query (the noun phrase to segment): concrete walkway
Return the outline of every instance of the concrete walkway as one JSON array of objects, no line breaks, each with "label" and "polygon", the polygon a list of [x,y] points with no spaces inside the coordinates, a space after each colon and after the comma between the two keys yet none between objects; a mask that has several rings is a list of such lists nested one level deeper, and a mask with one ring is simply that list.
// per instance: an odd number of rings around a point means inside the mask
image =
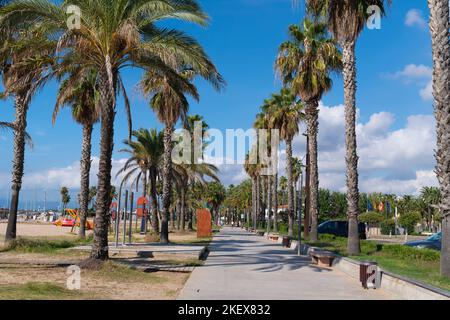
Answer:
[{"label": "concrete walkway", "polygon": [[368,291],[363,289],[360,283],[337,270],[327,270],[318,268],[310,264],[310,258],[304,257],[299,257],[293,252],[263,238],[237,228],[223,228],[220,233],[215,236],[210,248],[211,252],[204,266],[196,268],[191,275],[178,297],[179,300],[216,300],[220,299],[233,300],[307,300],[318,299],[327,300],[331,299],[348,300],[373,299],[391,299],[395,298],[382,289]]}]

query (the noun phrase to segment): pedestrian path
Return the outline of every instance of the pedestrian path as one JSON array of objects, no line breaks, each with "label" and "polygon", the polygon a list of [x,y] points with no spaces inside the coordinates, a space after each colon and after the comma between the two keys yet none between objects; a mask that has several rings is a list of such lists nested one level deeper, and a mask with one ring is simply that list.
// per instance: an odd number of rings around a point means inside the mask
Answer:
[{"label": "pedestrian path", "polygon": [[327,300],[358,300],[395,299],[392,295],[382,289],[372,290],[364,290],[360,283],[340,271],[321,269],[310,264],[310,259],[306,257],[299,257],[291,250],[284,249],[279,245],[263,238],[238,228],[225,227],[215,236],[210,248],[211,252],[204,266],[195,269],[177,298],[183,300],[217,300],[221,299],[244,300],[310,300],[314,299]]}]

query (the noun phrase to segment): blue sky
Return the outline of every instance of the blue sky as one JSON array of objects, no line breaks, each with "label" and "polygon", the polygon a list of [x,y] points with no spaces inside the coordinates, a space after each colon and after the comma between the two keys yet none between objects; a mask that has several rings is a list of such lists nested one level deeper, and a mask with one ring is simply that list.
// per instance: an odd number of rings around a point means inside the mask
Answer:
[{"label": "blue sky", "polygon": [[[288,24],[299,23],[303,15],[304,7],[293,8],[290,0],[202,0],[203,7],[211,16],[211,24],[208,28],[176,23],[177,27],[192,35],[201,42],[228,83],[227,88],[222,92],[216,92],[203,82],[198,85],[202,98],[200,103],[191,105],[191,113],[203,114],[210,127],[224,130],[228,128],[250,128],[262,101],[281,87],[274,75],[273,65],[278,45],[285,39]],[[432,116],[432,103],[425,89],[430,80],[431,52],[429,32],[425,23],[428,18],[428,9],[424,0],[394,1],[380,30],[365,30],[358,43],[357,52],[358,76],[358,92],[357,97],[361,126],[370,125],[374,115],[381,114],[379,128],[386,130],[387,138],[397,136],[410,126],[411,115]],[[27,149],[25,173],[28,178],[24,184],[25,197],[32,198],[34,193],[41,194],[44,187],[51,191],[51,197],[57,198],[56,191],[65,180],[58,181],[58,173],[65,168],[72,169],[80,157],[81,139],[81,128],[72,122],[69,109],[62,111],[54,128],[51,122],[57,84],[53,83],[46,87],[34,98],[28,117],[28,131],[33,137],[35,145],[33,150]],[[145,100],[136,88],[141,71],[128,69],[123,76],[132,102],[134,127],[161,127]],[[6,196],[12,161],[12,133],[0,132],[0,207]],[[333,90],[324,97],[323,104],[330,114],[336,114],[336,106],[343,104],[343,91],[341,78],[336,76]],[[125,156],[117,152],[127,134],[126,119],[121,102],[117,113],[114,160]],[[396,168],[380,166],[361,174],[368,179],[379,179],[397,181]],[[11,121],[15,118],[12,101],[2,101],[0,105],[1,121]],[[405,179],[411,178],[411,173],[432,169],[431,154],[427,155],[427,161],[411,162],[412,171],[405,175]],[[225,183],[236,182],[242,175],[241,168],[225,169],[224,177]],[[98,155],[99,135],[97,125],[93,138],[93,156]],[[327,188],[342,189],[342,185],[328,184],[326,176],[321,177]],[[297,144],[297,151],[304,150],[300,139]],[[53,178],[45,180],[45,176],[54,174]],[[324,167],[324,174],[332,174]],[[403,192],[415,192],[407,188]],[[344,173],[341,167],[339,174]]]}]

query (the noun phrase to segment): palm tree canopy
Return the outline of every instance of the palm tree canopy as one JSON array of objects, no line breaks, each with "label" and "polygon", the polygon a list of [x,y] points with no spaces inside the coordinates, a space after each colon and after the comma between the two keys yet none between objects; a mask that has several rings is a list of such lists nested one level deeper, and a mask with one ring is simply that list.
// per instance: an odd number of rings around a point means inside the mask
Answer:
[{"label": "palm tree canopy", "polygon": [[386,3],[391,4],[392,0],[306,0],[306,4],[308,12],[317,17],[322,17],[327,21],[329,29],[339,43],[351,42],[355,40],[363,30],[368,18],[370,17],[370,12],[368,12],[368,7],[375,5],[380,9],[381,16],[385,14]]},{"label": "palm tree canopy", "polygon": [[[208,17],[195,0],[70,0],[64,1],[60,4],[47,0],[16,0],[0,9],[0,27],[20,25],[26,23],[33,25],[38,25],[52,38],[58,39],[58,51],[61,55],[60,60],[68,56],[78,59],[78,63],[89,69],[96,69],[100,73],[107,75],[110,95],[115,99],[115,91],[120,81],[118,74],[120,69],[126,66],[131,65],[158,72],[167,73],[172,77],[177,66],[182,65],[188,65],[198,74],[218,87],[222,85],[222,79],[202,48],[194,39],[175,29],[162,28],[155,25],[161,20],[172,19],[187,21],[203,25],[207,25]],[[79,28],[67,28],[67,21],[69,17],[67,12],[68,6],[77,6],[82,13]]]},{"label": "palm tree canopy", "polygon": [[80,124],[93,124],[98,122],[100,113],[98,102],[99,97],[97,89],[97,85],[96,81],[97,77],[97,72],[90,70],[83,70],[86,72],[72,72],[60,85],[56,103],[53,115],[53,123],[55,122],[60,109],[62,107],[66,105],[71,107],[73,119]]},{"label": "palm tree canopy", "polygon": [[299,132],[299,123],[304,118],[303,105],[290,90],[285,88],[278,94],[273,94],[270,100],[270,127],[279,130],[281,138],[286,141],[292,140],[295,135]]},{"label": "palm tree canopy", "polygon": [[303,101],[308,102],[312,100],[320,100],[323,94],[331,89],[332,85],[332,81],[330,77],[330,72],[339,72],[342,68],[342,58],[334,39],[328,37],[328,33],[326,24],[305,19],[302,27],[298,25],[291,25],[289,28],[289,40],[281,44],[276,62],[276,69],[284,84],[289,86],[295,94],[299,95]]},{"label": "palm tree canopy", "polygon": [[153,173],[158,174],[161,163],[162,163],[164,147],[163,138],[163,133],[159,132],[155,129],[146,130],[142,128],[133,132],[132,135],[137,141],[127,140],[122,141],[128,147],[119,151],[130,154],[130,158],[126,162],[122,168],[118,171],[117,176],[123,173],[125,174],[123,178],[123,183],[126,183],[130,178],[134,176],[132,184],[139,181],[140,177],[148,171],[152,171]]}]

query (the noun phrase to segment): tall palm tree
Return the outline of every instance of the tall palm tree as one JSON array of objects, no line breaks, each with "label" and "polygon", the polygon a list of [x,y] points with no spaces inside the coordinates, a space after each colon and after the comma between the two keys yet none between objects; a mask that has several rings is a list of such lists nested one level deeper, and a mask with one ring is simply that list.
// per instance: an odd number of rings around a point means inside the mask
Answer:
[{"label": "tall palm tree", "polygon": [[[10,210],[5,238],[6,243],[13,242],[16,238],[16,228],[18,205],[24,172],[25,152],[25,145],[28,138],[26,133],[27,121],[27,115],[32,98],[37,91],[41,87],[48,81],[52,74],[52,67],[54,63],[52,56],[56,46],[55,41],[49,40],[36,31],[35,27],[24,24],[17,24],[18,27],[27,27],[26,31],[20,33],[8,27],[8,35],[2,34],[4,38],[3,46],[0,50],[0,69],[3,79],[3,84],[5,91],[2,95],[3,97],[14,96],[15,100],[15,109],[16,113],[13,125],[14,131],[14,156],[13,161]],[[0,24],[0,30],[4,30],[5,26]]]},{"label": "tall palm tree", "polygon": [[348,218],[349,224],[348,251],[350,255],[356,255],[360,254],[360,246],[358,228],[359,204],[358,171],[358,157],[357,152],[356,129],[356,67],[355,46],[358,38],[363,30],[369,16],[368,9],[371,5],[377,5],[380,9],[382,14],[384,14],[385,2],[390,3],[390,0],[307,0],[306,1],[308,11],[314,15],[324,19],[328,26],[328,28],[342,48],[343,54],[343,70],[345,103],[346,147],[347,185]]},{"label": "tall palm tree", "polygon": [[434,65],[433,72],[433,88],[435,111],[437,126],[437,148],[436,152],[437,166],[436,172],[440,186],[441,196],[440,207],[442,218],[442,238],[441,261],[441,273],[443,276],[450,277],[450,172],[449,167],[450,157],[449,153],[450,147],[449,133],[450,129],[448,122],[449,114],[448,106],[450,105],[450,59],[449,26],[449,4],[448,0],[428,0],[428,5],[430,9],[430,27],[432,38],[433,61]]},{"label": "tall palm tree", "polygon": [[303,107],[302,103],[296,99],[295,95],[291,93],[291,91],[287,89],[282,89],[279,95],[273,95],[273,108],[271,120],[272,127],[278,129],[280,133],[280,138],[284,140],[286,144],[286,171],[287,175],[288,211],[289,223],[288,232],[288,236],[293,237],[294,215],[293,181],[292,170],[292,142],[294,137],[299,131],[299,126],[300,122],[303,118],[303,112],[302,114]]},{"label": "tall palm tree", "polygon": [[86,219],[88,214],[89,198],[91,158],[91,143],[94,124],[99,121],[98,98],[96,86],[96,80],[97,76],[96,72],[87,70],[85,74],[76,72],[72,72],[60,85],[59,91],[56,104],[53,115],[53,124],[56,121],[60,108],[66,105],[71,107],[72,111],[72,116],[75,122],[83,126],[82,141],[82,148],[80,166],[80,174],[81,178],[80,185],[80,208],[79,215],[80,219],[79,238],[85,238]]},{"label": "tall palm tree", "polygon": [[276,63],[277,70],[282,79],[284,84],[289,86],[294,94],[300,96],[305,105],[310,160],[310,176],[309,201],[312,220],[310,237],[312,241],[317,241],[318,205],[319,182],[318,177],[318,157],[317,146],[319,102],[325,92],[329,91],[332,87],[331,72],[342,70],[342,58],[334,39],[329,38],[326,24],[305,19],[302,26],[294,25],[289,26],[289,36],[290,40],[281,44]]},{"label": "tall palm tree", "polygon": [[252,214],[253,230],[254,228],[256,231],[257,225],[258,203],[258,188],[257,188],[259,172],[260,167],[250,156],[254,151],[253,147],[251,151],[246,155],[246,159],[244,165],[244,169],[249,177],[251,178],[252,186],[252,210]]},{"label": "tall palm tree", "polygon": [[[0,24],[13,26],[20,22],[38,23],[43,29],[52,31],[53,38],[59,39],[59,54],[66,55],[74,52],[84,66],[98,70],[99,102],[101,118],[100,162],[98,176],[98,191],[95,221],[94,242],[91,253],[91,259],[99,261],[108,259],[108,233],[112,160],[116,96],[122,85],[119,72],[125,67],[131,65],[167,74],[172,78],[178,76],[174,68],[180,65],[189,65],[199,74],[212,81],[217,80],[217,72],[199,44],[192,38],[176,30],[158,27],[156,23],[162,20],[175,19],[206,25],[208,18],[195,0],[139,0],[117,0],[113,1],[95,0],[69,0],[56,4],[48,0],[17,0],[1,9],[2,17]],[[79,28],[67,28],[67,7],[75,4],[82,13]]]},{"label": "tall palm tree", "polygon": [[129,147],[120,151],[130,154],[130,157],[124,165],[118,172],[117,175],[124,173],[124,182],[133,177],[132,184],[138,185],[139,181],[142,180],[142,196],[147,198],[147,192],[150,191],[150,198],[152,210],[152,228],[155,234],[159,234],[158,207],[156,185],[157,178],[160,173],[164,148],[163,139],[163,133],[153,129],[149,130],[141,128],[131,134],[137,141],[124,140],[123,143]]},{"label": "tall palm tree", "polygon": [[[161,225],[161,233],[160,242],[166,244],[169,242],[168,235],[168,218],[170,213],[170,209],[172,189],[172,147],[173,149],[172,137],[175,125],[180,119],[185,123],[189,107],[187,95],[198,101],[199,97],[196,87],[192,84],[191,79],[196,75],[196,71],[189,67],[179,68],[178,72],[171,75],[167,75],[161,72],[155,70],[147,71],[141,83],[141,87],[144,93],[148,95],[154,94],[150,102],[151,107],[156,114],[159,120],[165,125],[164,134],[164,152],[162,173],[163,189],[162,201],[163,209]],[[211,81],[216,88],[220,88],[222,80],[211,63],[210,67],[215,77],[204,77]]]}]

